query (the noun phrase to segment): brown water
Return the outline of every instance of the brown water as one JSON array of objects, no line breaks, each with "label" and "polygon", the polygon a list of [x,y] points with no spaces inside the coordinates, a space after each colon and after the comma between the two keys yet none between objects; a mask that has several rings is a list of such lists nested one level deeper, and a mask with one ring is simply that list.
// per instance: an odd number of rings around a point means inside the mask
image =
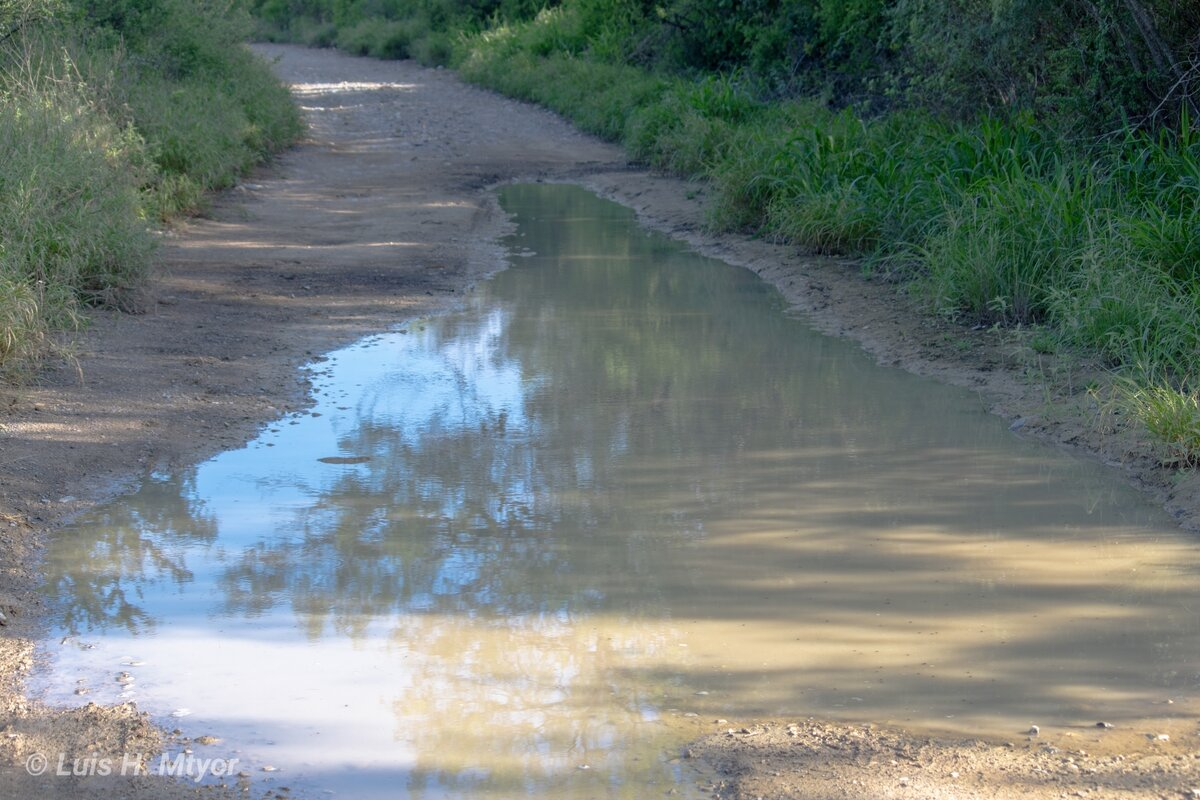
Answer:
[{"label": "brown water", "polygon": [[[812,715],[999,736],[1107,721],[1131,726],[1196,712],[1200,670],[1200,544],[1103,469],[1016,438],[971,395],[876,365],[849,343],[820,335],[786,315],[781,297],[751,274],[695,255],[636,226],[629,212],[574,187],[507,187],[501,197],[519,224],[512,267],[476,291],[465,310],[366,340],[313,366],[317,412],[284,419],[251,444],[178,475],[162,475],[59,536],[49,555],[47,592],[63,601],[45,693],[65,701],[81,679],[101,701],[126,696],[190,734],[221,734],[250,768],[277,766],[266,781],[352,797],[642,797],[696,784],[680,747],[722,719]],[[134,673],[130,687],[112,680],[119,669]]]}]

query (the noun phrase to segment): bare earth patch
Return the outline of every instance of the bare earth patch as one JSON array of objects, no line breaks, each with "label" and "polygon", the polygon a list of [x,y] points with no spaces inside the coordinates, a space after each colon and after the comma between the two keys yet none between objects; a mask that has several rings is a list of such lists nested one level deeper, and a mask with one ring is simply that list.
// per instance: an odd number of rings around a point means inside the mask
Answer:
[{"label": "bare earth patch", "polygon": [[[1200,529],[1200,481],[1159,467],[1154,448],[1116,417],[1100,415],[1088,386],[1105,378],[1098,370],[1034,353],[1020,332],[975,330],[931,318],[891,283],[863,281],[852,263],[810,258],[764,241],[705,233],[703,188],[629,167],[620,150],[583,135],[547,112],[465,86],[449,73],[406,63],[351,58],[331,52],[263,45],[282,77],[293,85],[312,126],[308,141],[215,202],[211,213],[165,234],[161,271],[147,289],[142,315],[96,313],[88,331],[76,340],[76,361],[49,368],[35,384],[0,397],[0,798],[244,796],[238,783],[201,789],[147,775],[123,779],[31,777],[24,766],[32,753],[66,753],[68,758],[155,752],[166,736],[133,707],[49,710],[23,696],[22,678],[32,666],[45,603],[36,592],[37,552],[47,533],[82,511],[131,488],[152,471],[185,465],[247,442],[266,423],[310,401],[299,365],[366,334],[451,307],[459,294],[503,264],[498,238],[508,226],[487,188],[510,179],[579,182],[634,208],[645,223],[691,242],[698,250],[754,270],[774,284],[821,330],[856,339],[882,362],[975,389],[989,408],[1016,421],[1019,435],[1035,437],[1100,458],[1161,500],[1187,528]],[[1143,731],[1088,732],[1003,743],[927,739],[897,731],[813,722],[748,726],[714,733],[689,751],[717,768],[712,791],[721,797],[939,797],[1190,796],[1200,762],[1194,720],[1176,724],[1167,740],[1147,740]]]}]

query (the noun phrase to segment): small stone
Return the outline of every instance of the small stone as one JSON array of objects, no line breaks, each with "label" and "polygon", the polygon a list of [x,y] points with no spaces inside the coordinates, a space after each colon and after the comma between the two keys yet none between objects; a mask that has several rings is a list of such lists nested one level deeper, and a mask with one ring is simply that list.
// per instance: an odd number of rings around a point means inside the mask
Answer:
[{"label": "small stone", "polygon": [[1095,727],[1103,729],[1109,729],[1114,728],[1112,724],[1104,721],[1100,721],[1095,724]]},{"label": "small stone", "polygon": [[278,768],[272,765],[265,765],[261,768],[263,772],[273,772],[278,771]]},{"label": "small stone", "polygon": [[953,771],[949,774],[952,779],[956,779],[960,777],[960,773],[957,771]]},{"label": "small stone", "polygon": [[1037,725],[1032,725],[1028,731],[1028,735],[1033,737],[1040,735],[1040,727]]},{"label": "small stone", "polygon": [[80,696],[88,694],[90,690],[88,688],[80,686],[82,687],[78,687],[74,690],[74,694]]},{"label": "small stone", "polygon": [[194,739],[195,743],[202,745],[212,745],[219,744],[222,740],[218,737],[206,734],[197,737]]}]

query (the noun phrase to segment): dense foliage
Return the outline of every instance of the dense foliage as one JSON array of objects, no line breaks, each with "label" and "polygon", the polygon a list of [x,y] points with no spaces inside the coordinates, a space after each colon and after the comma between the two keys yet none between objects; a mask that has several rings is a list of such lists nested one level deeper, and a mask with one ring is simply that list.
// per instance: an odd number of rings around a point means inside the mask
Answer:
[{"label": "dense foliage", "polygon": [[151,224],[199,207],[204,191],[231,185],[240,172],[295,139],[301,124],[287,92],[242,44],[251,24],[249,16],[220,0],[0,0],[0,367],[10,374],[43,351],[50,330],[79,324],[81,304],[131,305],[153,252]]}]

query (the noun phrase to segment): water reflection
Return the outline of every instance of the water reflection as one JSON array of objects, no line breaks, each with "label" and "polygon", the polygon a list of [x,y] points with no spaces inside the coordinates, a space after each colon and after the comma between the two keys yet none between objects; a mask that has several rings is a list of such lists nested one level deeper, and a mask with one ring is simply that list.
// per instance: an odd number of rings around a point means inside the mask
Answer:
[{"label": "water reflection", "polygon": [[[712,718],[811,713],[1006,734],[1029,723],[1149,718],[1167,695],[1194,709],[1199,664],[1197,549],[1160,514],[1099,470],[1016,440],[970,396],[875,366],[850,345],[814,334],[784,314],[779,297],[750,274],[693,255],[634,226],[630,213],[571,187],[530,186],[505,189],[504,201],[521,223],[513,248],[533,251],[474,295],[469,309],[341,350],[313,368],[319,401],[313,414],[287,419],[244,450],[229,452],[179,477],[157,479],[58,538],[48,557],[48,590],[62,601],[62,631],[87,638],[94,649],[60,648],[48,692],[61,698],[84,675],[102,698],[125,691],[159,714],[181,705],[250,753],[287,766],[289,781],[367,796],[640,796],[683,779],[673,752]],[[128,652],[147,662],[132,690],[98,679]]]}]

